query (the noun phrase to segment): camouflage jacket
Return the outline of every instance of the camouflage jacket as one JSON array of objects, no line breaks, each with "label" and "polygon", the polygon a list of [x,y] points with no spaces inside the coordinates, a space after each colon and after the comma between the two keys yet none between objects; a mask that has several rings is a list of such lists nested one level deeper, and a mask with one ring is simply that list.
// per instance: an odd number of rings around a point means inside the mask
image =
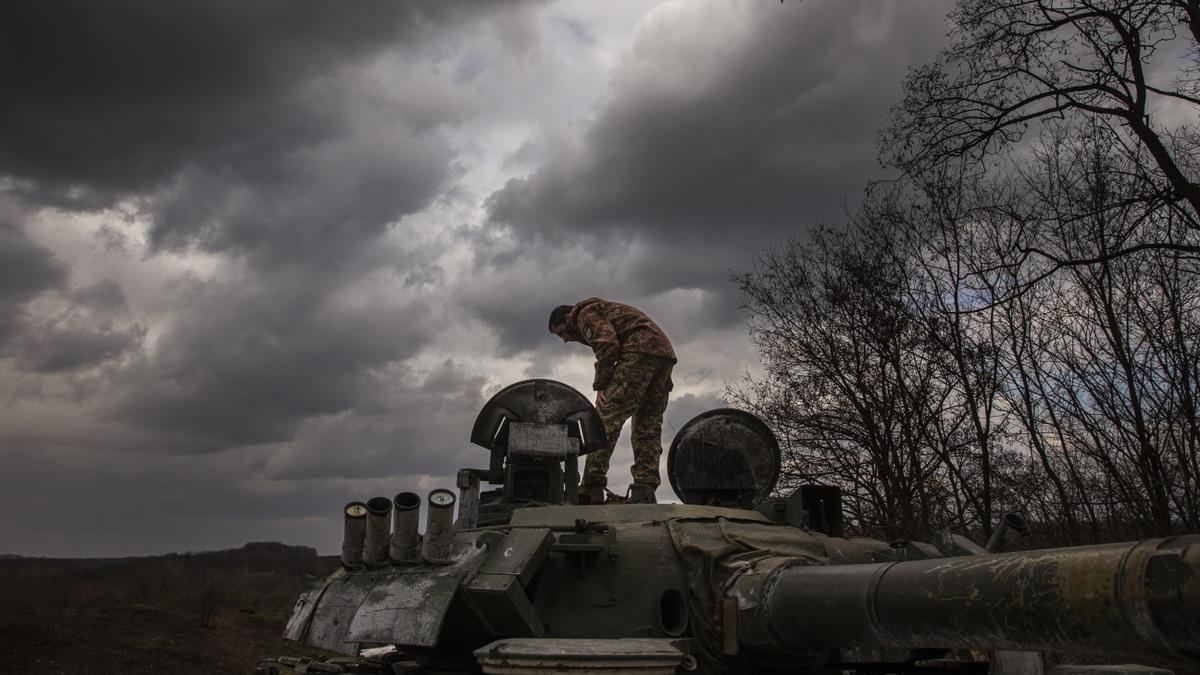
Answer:
[{"label": "camouflage jacket", "polygon": [[673,364],[677,359],[671,344],[663,331],[641,310],[628,305],[592,297],[578,302],[567,316],[567,327],[573,339],[591,347],[596,356],[594,390],[601,390],[605,388],[612,376],[618,359],[622,353],[639,353],[668,358]]}]

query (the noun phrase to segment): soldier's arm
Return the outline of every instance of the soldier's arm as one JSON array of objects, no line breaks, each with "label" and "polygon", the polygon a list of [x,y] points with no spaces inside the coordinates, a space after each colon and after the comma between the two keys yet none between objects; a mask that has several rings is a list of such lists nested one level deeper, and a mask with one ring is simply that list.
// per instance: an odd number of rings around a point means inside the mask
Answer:
[{"label": "soldier's arm", "polygon": [[594,351],[596,359],[593,389],[601,390],[606,387],[613,374],[617,360],[620,354],[620,344],[614,328],[597,308],[587,307],[577,317],[578,328]]}]

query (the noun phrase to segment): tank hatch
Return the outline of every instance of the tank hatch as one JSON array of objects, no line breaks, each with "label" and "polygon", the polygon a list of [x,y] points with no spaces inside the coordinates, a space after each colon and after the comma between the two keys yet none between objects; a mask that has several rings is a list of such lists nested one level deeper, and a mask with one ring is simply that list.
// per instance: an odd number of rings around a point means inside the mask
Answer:
[{"label": "tank hatch", "polygon": [[529,379],[510,385],[493,396],[482,408],[473,426],[470,439],[472,443],[493,451],[507,448],[514,423],[524,423],[538,425],[565,425],[567,436],[579,440],[579,454],[585,454],[605,445],[606,438],[603,425],[592,403],[579,392],[568,385],[550,379]]},{"label": "tank hatch", "polygon": [[684,503],[749,508],[756,506],[769,496],[778,479],[780,466],[780,450],[775,437],[766,424],[748,412],[727,408],[705,412],[690,420],[675,436],[668,453],[667,472],[671,486]]}]

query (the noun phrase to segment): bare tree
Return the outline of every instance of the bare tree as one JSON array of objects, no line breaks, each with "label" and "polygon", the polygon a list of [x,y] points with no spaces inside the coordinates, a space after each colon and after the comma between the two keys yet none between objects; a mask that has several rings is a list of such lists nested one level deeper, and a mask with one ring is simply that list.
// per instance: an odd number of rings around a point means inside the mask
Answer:
[{"label": "bare tree", "polygon": [[203,628],[208,628],[212,626],[221,604],[224,588],[224,580],[219,570],[206,570],[198,580],[194,592],[195,609],[199,625]]},{"label": "bare tree", "polygon": [[[1047,320],[1049,300],[1065,293],[1065,283],[1055,280],[1000,306],[996,316],[1005,337],[1004,358],[1008,365],[1006,378],[1000,390],[1001,404],[1018,424],[1017,441],[1027,448],[1034,464],[1026,473],[1028,490],[1022,495],[1023,503],[1034,511],[1037,521],[1054,530],[1051,541],[1066,543],[1084,538],[1095,541],[1101,538],[1097,514],[1089,495],[1094,491],[1097,472],[1092,462],[1077,456],[1076,447],[1066,441],[1067,435],[1062,414],[1056,405],[1045,364],[1045,354],[1056,339],[1056,324]],[[1049,484],[1051,491],[1038,488]]]},{"label": "bare tree", "polygon": [[[843,486],[853,522],[864,530],[890,528],[914,535],[946,523],[986,536],[998,510],[1030,510],[1050,541],[1106,540],[1133,535],[1165,535],[1197,523],[1199,441],[1196,405],[1200,360],[1200,261],[1172,249],[1145,249],[1114,257],[1103,255],[1174,227],[1173,212],[1121,197],[1141,188],[1139,169],[1124,151],[1102,142],[1108,129],[1102,127],[1049,136],[1019,174],[981,176],[965,164],[944,163],[939,171],[873,188],[864,206],[841,231],[823,230],[763,255],[755,272],[737,276],[765,375],[730,391],[732,400],[762,414],[780,436],[785,449],[784,483],[827,482]],[[1035,246],[1097,261],[1063,269],[1032,286],[1028,278],[1056,268],[1048,258],[1011,265],[1022,247]]]},{"label": "bare tree", "polygon": [[736,276],[750,320],[751,336],[763,358],[765,377],[729,391],[731,398],[763,416],[779,434],[788,455],[785,482],[816,481],[843,485],[852,522],[864,531],[893,530],[909,536],[929,532],[934,525],[955,518],[940,456],[929,449],[930,435],[947,397],[941,363],[926,353],[933,344],[904,302],[910,271],[887,231],[855,226],[847,231],[821,230],[807,240],[791,240],[781,250],[764,253],[755,272]]},{"label": "bare tree", "polygon": [[[1155,121],[1180,108],[1190,117],[1200,103],[1197,81],[1200,38],[1200,0],[960,0],[950,16],[956,38],[935,63],[914,70],[906,80],[904,100],[893,110],[891,123],[880,139],[887,160],[913,174],[923,173],[952,157],[989,157],[1023,138],[1028,127],[1051,121],[1093,119],[1120,132],[1112,138],[1131,155],[1145,154],[1151,171],[1136,199],[1172,210],[1185,229],[1200,230],[1200,184],[1197,179],[1198,137],[1194,126]],[[1163,239],[1127,241],[1123,248],[1105,251],[1101,257],[1049,256],[1056,266],[1089,264],[1146,248],[1200,252],[1195,238],[1170,237]],[[1173,65],[1185,53],[1191,60],[1191,67],[1180,69]],[[1025,255],[1047,252],[1031,247]]]},{"label": "bare tree", "polygon": [[755,272],[737,276],[765,375],[729,392],[732,399],[761,413],[781,436],[787,455],[784,480],[834,482],[845,488],[853,522],[865,529],[892,527],[915,535],[947,521],[986,533],[998,509],[1027,506],[1057,541],[1165,534],[1200,526],[1200,425],[1197,402],[1200,361],[1200,138],[1193,120],[1200,105],[1200,0],[960,0],[951,16],[959,36],[936,63],[912,72],[881,144],[885,158],[905,171],[899,180],[876,187],[844,231],[823,231],[763,255]]},{"label": "bare tree", "polygon": [[[1008,227],[1027,242],[1093,262],[1072,267],[1031,292],[1005,303],[999,316],[1007,326],[1010,374],[1005,390],[1006,405],[1023,426],[1025,438],[1058,496],[1057,517],[1070,526],[1082,521],[1096,534],[1100,528],[1132,534],[1165,534],[1196,520],[1194,444],[1197,329],[1200,313],[1196,298],[1197,260],[1172,249],[1130,250],[1129,242],[1159,237],[1176,225],[1173,211],[1153,208],[1138,200],[1122,198],[1140,189],[1139,166],[1123,150],[1103,142],[1109,135],[1105,126],[1092,124],[1082,133],[1054,135],[1015,181],[1018,187],[1002,209],[998,200],[989,211],[997,228]],[[1013,267],[998,266],[995,281],[1000,286],[1030,288]],[[1053,269],[1053,264],[1043,261],[1042,270]],[[1122,256],[1106,255],[1124,249]]]},{"label": "bare tree", "polygon": [[986,539],[990,535],[996,502],[998,473],[991,464],[1002,446],[1004,412],[995,405],[1004,376],[997,331],[1002,325],[992,317],[997,310],[991,298],[995,289],[979,287],[980,263],[991,259],[985,252],[991,248],[993,231],[980,218],[990,212],[991,201],[981,202],[989,208],[980,214],[980,195],[989,194],[979,187],[980,173],[960,163],[946,163],[919,182],[913,180],[874,185],[861,217],[875,228],[885,227],[896,236],[898,252],[905,257],[912,272],[905,287],[906,301],[931,341],[928,358],[940,360],[942,387],[949,393],[930,432],[929,447],[939,454],[952,478],[955,491],[962,494],[967,503],[957,510],[962,528],[978,525]]}]

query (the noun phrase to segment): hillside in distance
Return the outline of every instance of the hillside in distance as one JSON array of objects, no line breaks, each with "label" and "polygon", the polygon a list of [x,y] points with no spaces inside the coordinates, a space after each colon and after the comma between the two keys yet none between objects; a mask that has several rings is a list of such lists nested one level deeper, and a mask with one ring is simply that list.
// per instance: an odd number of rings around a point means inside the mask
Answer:
[{"label": "hillside in distance", "polygon": [[337,557],[319,557],[315,549],[272,542],[254,542],[237,549],[134,558],[76,559],[0,556],[0,654],[4,655],[1,669],[28,672],[159,672],[172,669],[190,672],[251,672],[257,659],[285,654],[316,653],[280,639],[296,597],[312,582],[337,568]]}]

